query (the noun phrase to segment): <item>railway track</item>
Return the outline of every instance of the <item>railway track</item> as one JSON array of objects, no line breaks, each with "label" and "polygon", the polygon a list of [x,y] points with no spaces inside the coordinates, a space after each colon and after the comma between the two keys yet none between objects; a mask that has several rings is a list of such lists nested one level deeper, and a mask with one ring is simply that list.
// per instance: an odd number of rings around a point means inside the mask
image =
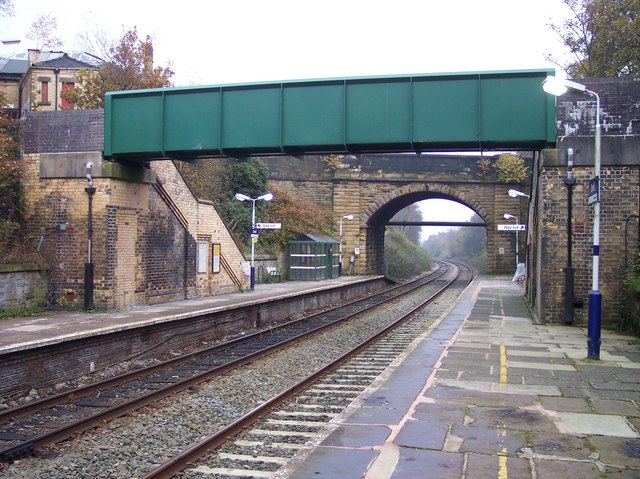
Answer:
[{"label": "railway track", "polygon": [[460,264],[461,270],[443,284],[441,288],[409,311],[401,314],[396,321],[343,355],[227,426],[185,450],[146,475],[143,479],[171,478],[177,475],[182,478],[210,477],[223,478],[228,477],[271,478],[298,453],[302,450],[309,441],[318,441],[330,421],[341,413],[375,382],[382,372],[390,366],[414,340],[425,332],[433,322],[433,318],[421,316],[421,311],[442,292],[449,287],[458,287],[461,292],[473,279],[473,271]]},{"label": "railway track", "polygon": [[353,317],[380,304],[397,298],[440,278],[447,273],[448,267],[443,265],[436,270],[413,282],[392,287],[377,295],[354,301],[313,315],[298,321],[293,321],[210,348],[179,357],[166,362],[118,376],[102,382],[46,398],[0,413],[0,459],[6,462],[37,452],[89,429],[105,423],[139,408],[192,387],[215,376],[252,361],[264,354],[299,340],[317,331]]}]

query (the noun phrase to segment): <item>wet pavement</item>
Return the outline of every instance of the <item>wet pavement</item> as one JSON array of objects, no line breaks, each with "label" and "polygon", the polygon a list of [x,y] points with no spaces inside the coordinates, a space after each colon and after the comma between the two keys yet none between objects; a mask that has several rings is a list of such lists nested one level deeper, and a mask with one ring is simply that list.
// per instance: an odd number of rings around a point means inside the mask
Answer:
[{"label": "wet pavement", "polygon": [[507,278],[482,277],[477,278],[444,318],[413,344],[410,354],[389,369],[383,384],[333,421],[330,432],[318,446],[297,456],[293,464],[277,476],[297,479],[324,478],[338,479],[489,478],[640,478],[640,340],[603,330],[600,360],[587,360],[586,326],[534,325],[522,299],[523,290]]}]

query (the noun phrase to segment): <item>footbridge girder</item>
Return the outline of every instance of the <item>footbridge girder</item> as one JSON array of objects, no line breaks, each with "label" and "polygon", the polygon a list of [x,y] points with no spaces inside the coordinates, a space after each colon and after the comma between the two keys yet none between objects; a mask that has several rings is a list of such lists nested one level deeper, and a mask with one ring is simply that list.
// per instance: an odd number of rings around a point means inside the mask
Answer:
[{"label": "footbridge girder", "polygon": [[363,152],[414,152],[448,150],[480,150],[503,149],[539,150],[555,143],[555,107],[553,97],[544,93],[541,83],[551,70],[539,70],[460,73],[297,81],[236,85],[155,89],[106,93],[105,102],[104,156],[109,159],[136,161],[171,158],[188,160],[203,157],[289,154]]}]

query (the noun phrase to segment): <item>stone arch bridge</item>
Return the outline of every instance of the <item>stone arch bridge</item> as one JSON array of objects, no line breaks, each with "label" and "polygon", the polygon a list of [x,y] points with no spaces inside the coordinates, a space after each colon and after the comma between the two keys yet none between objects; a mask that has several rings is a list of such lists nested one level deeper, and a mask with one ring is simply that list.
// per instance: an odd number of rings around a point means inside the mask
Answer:
[{"label": "stone arch bridge", "polygon": [[[357,273],[373,274],[384,273],[384,235],[386,226],[396,213],[407,206],[419,201],[433,198],[448,199],[469,207],[482,218],[487,234],[487,264],[489,273],[513,273],[515,267],[516,235],[511,232],[497,231],[497,224],[510,222],[502,218],[506,211],[524,219],[526,215],[526,204],[507,195],[509,188],[528,192],[528,185],[498,182],[493,168],[482,167],[479,156],[425,155],[346,155],[337,163],[325,161],[322,156],[288,157],[264,157],[270,172],[270,181],[311,202],[326,211],[331,211],[336,224],[342,216],[354,214],[354,221],[343,221],[343,254],[346,259],[359,250],[355,266]],[[492,164],[498,156],[484,156]],[[525,160],[530,169],[532,156]],[[517,235],[523,244],[526,235]],[[519,248],[524,251],[522,243]]]}]

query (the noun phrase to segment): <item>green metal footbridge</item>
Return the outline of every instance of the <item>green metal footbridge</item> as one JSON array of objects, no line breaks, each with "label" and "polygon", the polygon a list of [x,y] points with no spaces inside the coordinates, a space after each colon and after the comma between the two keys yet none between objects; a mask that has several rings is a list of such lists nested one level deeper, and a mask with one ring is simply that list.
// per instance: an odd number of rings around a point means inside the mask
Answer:
[{"label": "green metal footbridge", "polygon": [[104,158],[131,161],[144,161],[169,158],[187,160],[208,157],[287,154],[402,152],[485,150],[539,150],[555,144],[555,100],[541,89],[542,82],[553,70],[535,70],[439,74],[315,80],[141,90],[107,93],[105,100]]}]

